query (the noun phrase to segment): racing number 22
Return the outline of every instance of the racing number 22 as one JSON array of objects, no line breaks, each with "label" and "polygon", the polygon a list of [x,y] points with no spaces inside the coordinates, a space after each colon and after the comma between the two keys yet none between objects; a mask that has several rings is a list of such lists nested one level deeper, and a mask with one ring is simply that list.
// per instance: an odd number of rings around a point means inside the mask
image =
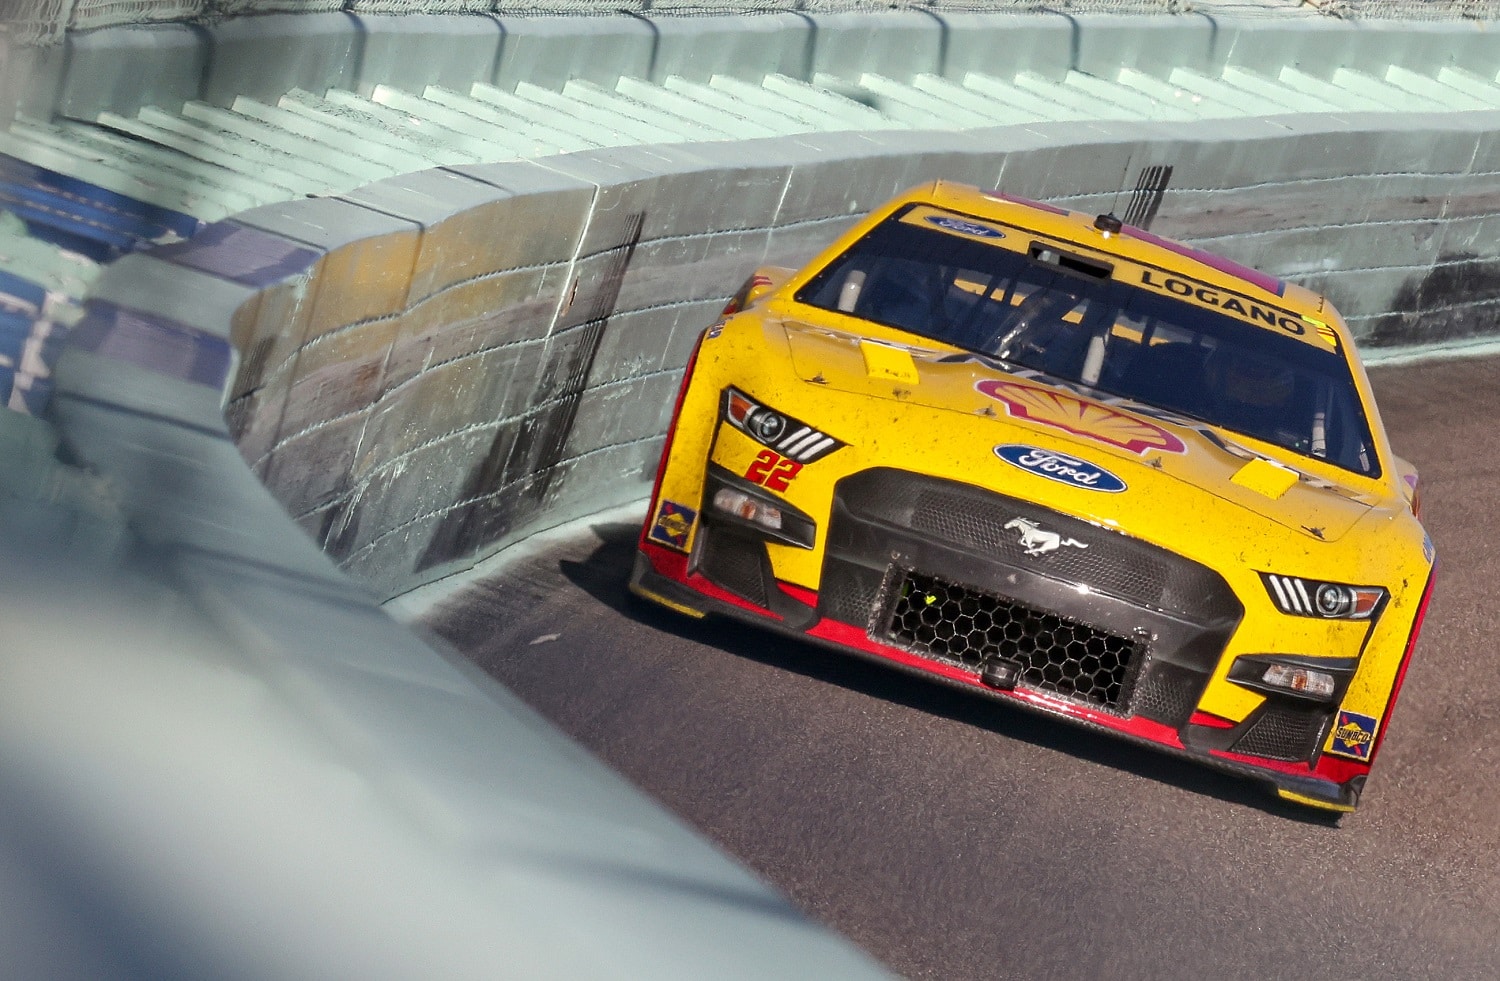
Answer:
[{"label": "racing number 22", "polygon": [[802,468],[803,464],[780,456],[772,450],[761,450],[744,474],[745,478],[770,490],[784,492],[788,489],[790,481],[795,478]]}]

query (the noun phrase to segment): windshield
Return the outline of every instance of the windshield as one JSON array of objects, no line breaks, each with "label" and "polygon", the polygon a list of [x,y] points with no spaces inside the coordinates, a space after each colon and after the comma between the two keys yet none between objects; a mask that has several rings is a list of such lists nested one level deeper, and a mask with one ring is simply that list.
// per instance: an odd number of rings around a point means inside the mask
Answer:
[{"label": "windshield", "polygon": [[1041,372],[1072,383],[1247,435],[1363,475],[1379,475],[1370,433],[1347,363],[1337,351],[1109,277],[1110,267],[1098,258],[1066,255],[1047,242],[1031,242],[1029,254],[996,245],[997,238],[1026,235],[925,206],[913,206],[893,215],[817,274],[796,295],[799,302],[869,320]]}]

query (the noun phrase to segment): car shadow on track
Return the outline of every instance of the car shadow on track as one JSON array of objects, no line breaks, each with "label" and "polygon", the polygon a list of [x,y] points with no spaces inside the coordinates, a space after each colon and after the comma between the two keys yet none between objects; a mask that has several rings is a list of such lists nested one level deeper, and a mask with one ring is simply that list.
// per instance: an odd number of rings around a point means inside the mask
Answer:
[{"label": "car shadow on track", "polygon": [[560,560],[559,568],[564,577],[599,602],[637,623],[763,664],[1013,739],[1235,804],[1251,807],[1294,821],[1323,826],[1337,826],[1338,816],[1284,802],[1253,782],[1078,727],[937,682],[923,682],[902,671],[852,655],[840,655],[820,646],[724,619],[694,620],[634,597],[627,588],[639,533],[638,524],[611,523],[592,526],[601,544],[584,561]]}]

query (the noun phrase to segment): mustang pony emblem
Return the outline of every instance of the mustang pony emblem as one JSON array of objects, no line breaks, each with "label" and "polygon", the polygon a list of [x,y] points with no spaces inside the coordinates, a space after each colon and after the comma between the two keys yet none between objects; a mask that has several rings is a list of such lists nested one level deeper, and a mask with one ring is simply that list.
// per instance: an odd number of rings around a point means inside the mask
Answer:
[{"label": "mustang pony emblem", "polygon": [[1064,538],[1058,533],[1041,529],[1037,523],[1016,516],[1007,523],[1005,529],[1019,528],[1021,533],[1019,542],[1025,549],[1025,555],[1035,555],[1055,551],[1064,546],[1068,546],[1086,549],[1089,545],[1072,538]]}]

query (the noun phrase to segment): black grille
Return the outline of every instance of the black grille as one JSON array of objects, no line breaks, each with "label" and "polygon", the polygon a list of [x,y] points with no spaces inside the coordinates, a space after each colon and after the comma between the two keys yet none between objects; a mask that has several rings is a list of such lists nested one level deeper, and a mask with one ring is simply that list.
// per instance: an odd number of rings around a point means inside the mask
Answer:
[{"label": "black grille", "polygon": [[1273,705],[1267,707],[1231,748],[1237,752],[1273,759],[1288,761],[1306,760],[1311,756],[1328,716],[1327,710]]},{"label": "black grille", "polygon": [[[897,470],[871,469],[840,481],[837,493],[842,505],[855,517],[910,531],[1066,581],[1086,583],[1093,589],[1151,608],[1207,619],[1238,619],[1243,609],[1223,579],[1212,570],[1154,545],[1066,516],[1031,502],[1012,498],[970,485]],[[1046,551],[1029,550],[1021,544],[1023,530],[1015,519],[1030,522],[1086,547],[1067,545]]]},{"label": "black grille", "polygon": [[1188,721],[1199,700],[1206,679],[1203,675],[1185,670],[1157,661],[1139,678],[1132,697],[1131,708],[1133,714],[1154,720],[1178,729]]},{"label": "black grille", "polygon": [[885,635],[890,642],[927,657],[977,670],[991,658],[1014,661],[1021,666],[1020,684],[1104,708],[1117,709],[1128,695],[1127,683],[1141,653],[1135,640],[1116,635],[976,589],[915,572],[898,572],[888,601]]},{"label": "black grille", "polygon": [[827,617],[863,628],[868,629],[875,613],[878,595],[885,573],[851,563],[829,560],[826,564],[819,594],[820,611]]},{"label": "black grille", "polygon": [[734,534],[717,527],[705,529],[706,541],[699,559],[699,571],[713,582],[761,607],[768,606],[765,567],[768,563],[764,545],[759,541]]}]

